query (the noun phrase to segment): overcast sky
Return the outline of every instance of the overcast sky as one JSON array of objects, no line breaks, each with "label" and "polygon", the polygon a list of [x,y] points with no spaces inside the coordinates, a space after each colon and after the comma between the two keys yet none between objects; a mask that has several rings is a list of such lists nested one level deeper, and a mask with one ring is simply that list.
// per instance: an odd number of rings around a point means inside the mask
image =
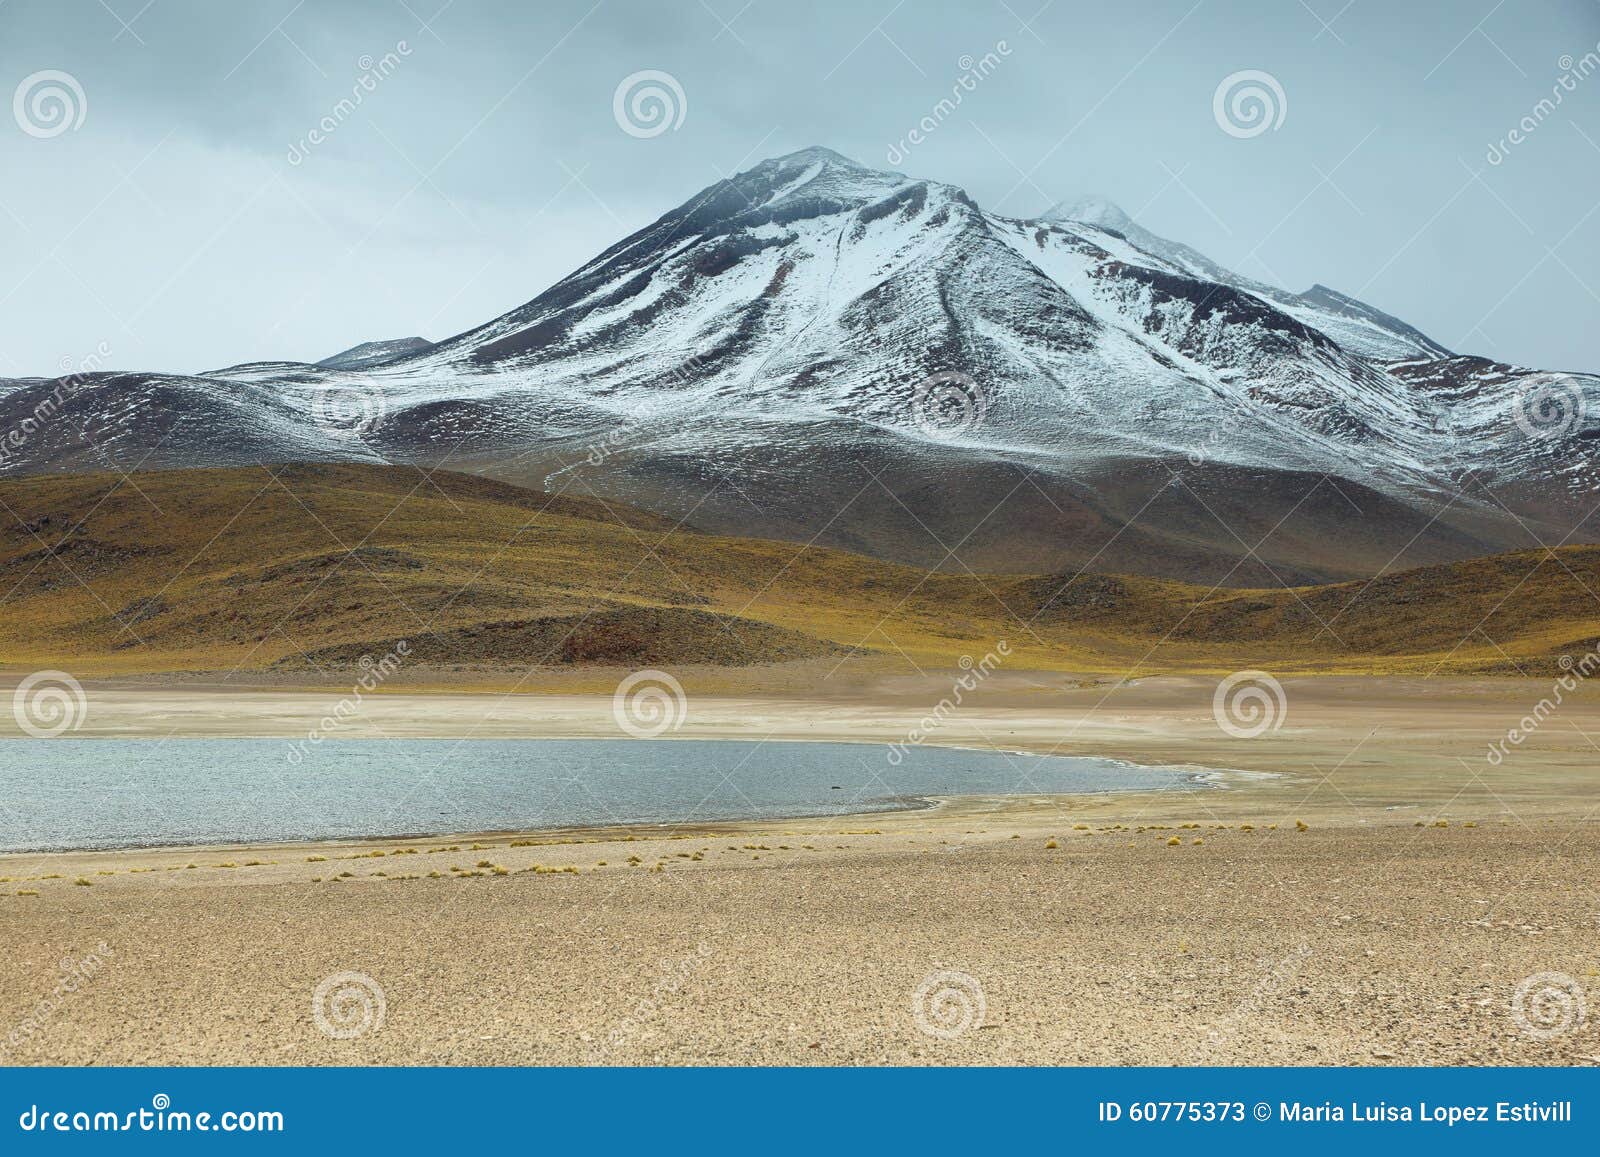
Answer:
[{"label": "overcast sky", "polygon": [[[1555,109],[1534,110],[1600,43],[1600,5],[1593,0],[1194,0],[1086,3],[1081,0],[812,0],[256,0],[0,0],[0,96],[47,69],[68,73],[83,95],[70,129],[25,98],[0,128],[0,376],[57,373],[105,345],[107,367],[196,371],[250,359],[314,360],[361,341],[415,334],[441,339],[523,303],[604,248],[724,175],[808,144],[826,144],[864,163],[960,184],[988,209],[1025,216],[1086,192],[1107,195],[1151,230],[1188,243],[1235,270],[1298,290],[1319,281],[1394,313],[1452,348],[1543,368],[1600,371],[1600,73],[1572,80]],[[630,135],[613,115],[620,81],[644,69],[670,73],[683,92],[681,124],[651,137]],[[1266,71],[1283,91],[1281,123],[1254,136],[1219,125],[1212,100],[1223,78],[1243,70]],[[888,158],[986,52],[999,62],[896,166]],[[350,113],[335,108],[387,53],[397,62]],[[1491,165],[1488,152],[1527,116],[1536,127]],[[323,117],[335,126],[320,144],[305,143]]]}]

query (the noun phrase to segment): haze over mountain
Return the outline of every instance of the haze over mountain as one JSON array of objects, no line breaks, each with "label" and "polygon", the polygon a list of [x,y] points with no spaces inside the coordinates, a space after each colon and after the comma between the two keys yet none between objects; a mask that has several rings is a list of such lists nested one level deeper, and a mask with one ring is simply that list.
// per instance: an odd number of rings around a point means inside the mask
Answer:
[{"label": "haze over mountain", "polygon": [[1509,367],[1454,353],[1402,321],[1323,285],[1295,294],[1230,273],[1188,247],[1150,234],[1105,201],[1076,202],[1029,221],[986,212],[958,187],[867,168],[815,147],[764,162],[706,190],[606,251],[525,306],[433,346],[419,339],[367,343],[318,364],[257,362],[197,376],[122,373],[0,384],[0,428],[30,430],[4,447],[0,473],[333,461],[406,463],[475,471],[535,488],[624,500],[703,529],[815,541],[928,567],[1035,572],[1083,567],[1249,585],[1334,579],[1589,536],[1584,522],[1596,502],[1594,413],[1600,378]]}]

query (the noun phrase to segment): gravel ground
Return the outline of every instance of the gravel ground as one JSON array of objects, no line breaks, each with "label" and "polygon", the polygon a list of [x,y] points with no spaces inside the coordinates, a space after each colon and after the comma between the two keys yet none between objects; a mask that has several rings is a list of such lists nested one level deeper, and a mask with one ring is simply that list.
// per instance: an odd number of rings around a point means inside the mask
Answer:
[{"label": "gravel ground", "polygon": [[[1409,817],[1383,825],[1257,823],[1150,828],[1151,819],[1084,811],[1081,831],[1069,800],[872,817],[873,831],[808,822],[629,840],[616,833],[513,848],[507,838],[217,851],[139,852],[0,859],[0,932],[0,1063],[506,1064],[1583,1064],[1600,1060],[1600,1030],[1576,1014],[1583,987],[1600,999],[1600,827],[1573,819],[1415,827]],[[62,991],[62,961],[78,960],[75,991]]]}]

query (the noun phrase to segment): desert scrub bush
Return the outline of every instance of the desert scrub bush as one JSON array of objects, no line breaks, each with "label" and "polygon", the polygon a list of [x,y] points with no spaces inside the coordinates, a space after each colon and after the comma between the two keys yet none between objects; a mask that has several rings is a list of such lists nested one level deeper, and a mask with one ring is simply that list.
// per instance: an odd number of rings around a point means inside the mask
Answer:
[{"label": "desert scrub bush", "polygon": [[326,862],[326,857],[321,855],[314,855],[306,857],[305,862],[310,863]]},{"label": "desert scrub bush", "polygon": [[76,886],[89,887],[94,885],[89,879],[80,876],[74,880],[74,885]]},{"label": "desert scrub bush", "polygon": [[1173,847],[1181,845],[1181,838],[1174,836],[1166,839],[1166,846]]},{"label": "desert scrub bush", "polygon": [[1044,846],[1046,850],[1056,850],[1059,846],[1058,841],[1052,838],[1052,839],[1047,840]]}]

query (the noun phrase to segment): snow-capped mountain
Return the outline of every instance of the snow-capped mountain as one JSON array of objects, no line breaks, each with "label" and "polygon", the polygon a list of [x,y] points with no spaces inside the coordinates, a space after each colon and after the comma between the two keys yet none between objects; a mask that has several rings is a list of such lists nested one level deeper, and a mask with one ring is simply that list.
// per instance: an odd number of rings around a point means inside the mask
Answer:
[{"label": "snow-capped mountain", "polygon": [[[1103,200],[1060,206],[1037,220],[989,214],[957,187],[866,168],[819,147],[767,161],[705,190],[516,310],[440,344],[370,343],[318,364],[258,363],[187,378],[153,374],[94,375],[68,382],[61,421],[44,422],[0,460],[0,472],[349,458],[411,462],[478,471],[548,489],[598,493],[668,513],[703,529],[815,540],[932,566],[1021,571],[1083,566],[1251,583],[1348,576],[1585,533],[1576,523],[1596,485],[1595,443],[1582,412],[1600,413],[1600,378],[1542,374],[1457,356],[1400,320],[1322,286],[1296,294],[1233,274],[1188,247],[1152,235]],[[0,429],[21,421],[62,383],[0,385]]]},{"label": "snow-capped mountain", "polygon": [[1118,207],[1103,198],[1091,197],[1055,206],[1045,214],[1043,220],[1062,223],[1069,227],[1084,226],[1124,239],[1144,253],[1158,258],[1169,266],[1201,280],[1231,286],[1267,300],[1289,314],[1334,338],[1347,350],[1371,358],[1390,360],[1413,357],[1436,358],[1450,357],[1450,351],[1411,326],[1364,303],[1319,284],[1304,293],[1294,293],[1233,273],[1187,245],[1163,238],[1143,228]]}]

